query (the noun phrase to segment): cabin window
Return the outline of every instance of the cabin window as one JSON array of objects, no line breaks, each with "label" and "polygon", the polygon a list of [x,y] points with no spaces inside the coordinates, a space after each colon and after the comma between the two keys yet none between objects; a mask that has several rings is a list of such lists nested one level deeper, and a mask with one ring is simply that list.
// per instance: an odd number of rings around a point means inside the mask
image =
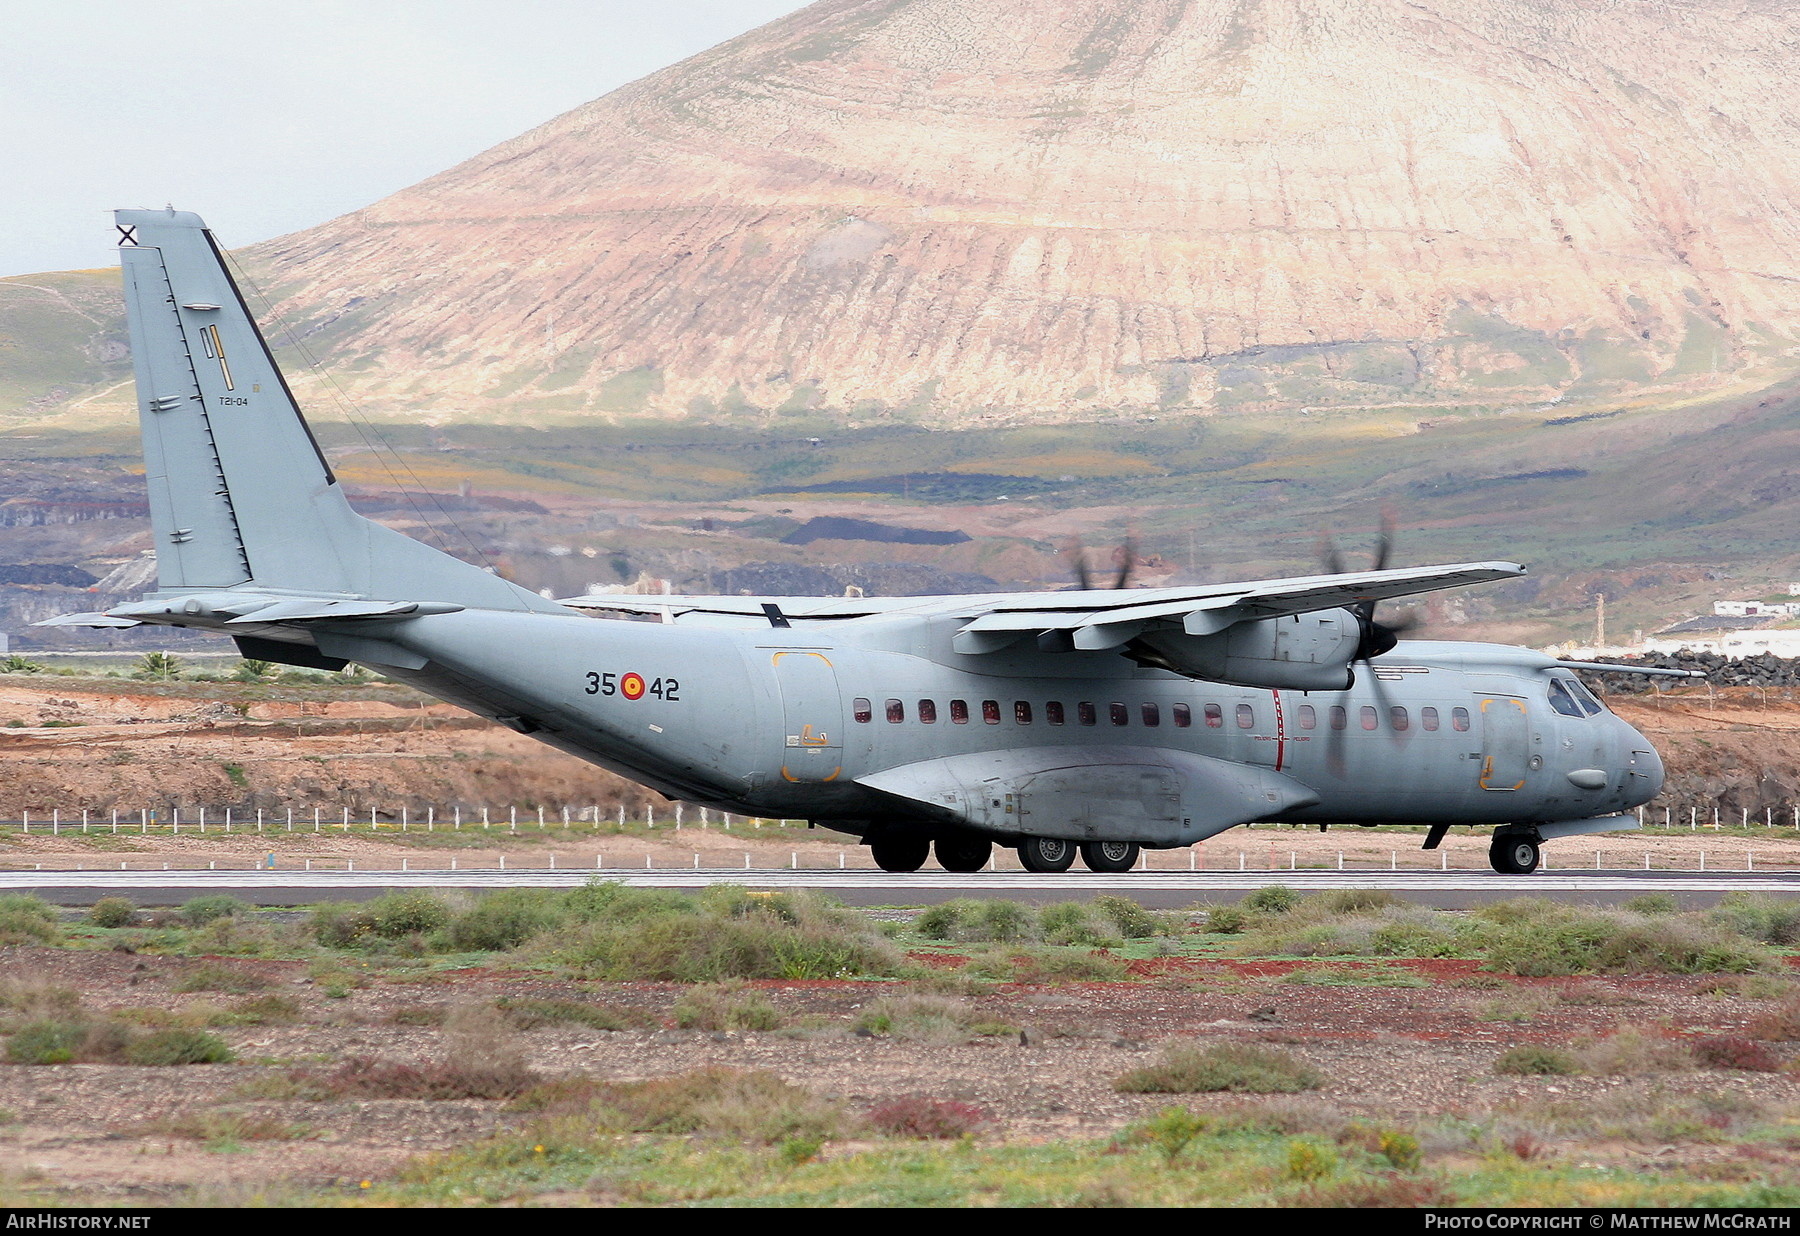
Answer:
[{"label": "cabin window", "polygon": [[1562,715],[1583,719],[1585,715],[1580,705],[1569,691],[1562,681],[1553,679],[1549,684],[1548,697],[1553,710]]},{"label": "cabin window", "polygon": [[985,724],[995,725],[999,724],[1001,719],[1000,707],[998,701],[985,699],[982,703],[982,714]]},{"label": "cabin window", "polygon": [[1217,728],[1223,725],[1223,715],[1221,706],[1215,703],[1209,703],[1204,706],[1205,725],[1210,728]]},{"label": "cabin window", "polygon": [[1303,704],[1297,708],[1297,720],[1300,729],[1310,730],[1316,728],[1316,711],[1313,705]]},{"label": "cabin window", "polygon": [[968,705],[966,701],[959,699],[954,699],[949,702],[950,720],[955,724],[964,724],[968,723],[970,716]]},{"label": "cabin window", "polygon": [[1255,716],[1253,707],[1246,703],[1241,703],[1236,706],[1235,713],[1235,720],[1238,727],[1244,729],[1252,728],[1255,723]]},{"label": "cabin window", "polygon": [[1427,706],[1421,709],[1421,727],[1427,731],[1435,731],[1439,730],[1440,720],[1438,710],[1434,707]]},{"label": "cabin window", "polygon": [[1093,702],[1083,701],[1078,704],[1078,722],[1084,726],[1094,726],[1097,722],[1097,709]]},{"label": "cabin window", "polygon": [[1173,720],[1176,728],[1190,728],[1192,723],[1192,715],[1190,706],[1185,703],[1174,703],[1172,707]]},{"label": "cabin window", "polygon": [[902,723],[905,718],[903,701],[896,699],[888,699],[885,704],[886,718],[889,723]]},{"label": "cabin window", "polygon": [[1359,709],[1359,719],[1361,728],[1366,731],[1373,731],[1377,729],[1379,724],[1379,715],[1376,708],[1366,704]]},{"label": "cabin window", "polygon": [[1033,715],[1031,703],[1024,701],[1016,701],[1013,707],[1014,720],[1017,725],[1030,725],[1033,721]]},{"label": "cabin window", "polygon": [[1340,705],[1332,705],[1329,711],[1329,725],[1332,730],[1345,730],[1347,725],[1347,711],[1345,707]]},{"label": "cabin window", "polygon": [[1160,709],[1156,703],[1144,703],[1141,707],[1142,724],[1148,727],[1160,726]]},{"label": "cabin window", "polygon": [[1589,715],[1595,715],[1605,710],[1604,706],[1587,688],[1580,680],[1569,680],[1567,686],[1580,704]]},{"label": "cabin window", "polygon": [[1109,720],[1113,726],[1125,726],[1129,724],[1129,711],[1128,706],[1120,702],[1112,702],[1109,706]]},{"label": "cabin window", "polygon": [[1464,732],[1468,731],[1470,727],[1470,715],[1468,709],[1461,707],[1457,707],[1452,710],[1452,726],[1455,731]]},{"label": "cabin window", "polygon": [[1390,707],[1389,712],[1390,727],[1396,732],[1406,732],[1410,727],[1410,721],[1408,710],[1403,706],[1395,705]]},{"label": "cabin window", "polygon": [[1045,715],[1046,723],[1052,725],[1065,725],[1065,714],[1063,704],[1059,701],[1048,701],[1045,706]]},{"label": "cabin window", "polygon": [[920,722],[926,724],[934,724],[937,719],[937,708],[934,700],[928,699],[922,699],[917,702],[917,715]]},{"label": "cabin window", "polygon": [[871,701],[866,698],[858,697],[853,700],[853,712],[854,720],[858,723],[868,723],[872,721],[873,710]]}]

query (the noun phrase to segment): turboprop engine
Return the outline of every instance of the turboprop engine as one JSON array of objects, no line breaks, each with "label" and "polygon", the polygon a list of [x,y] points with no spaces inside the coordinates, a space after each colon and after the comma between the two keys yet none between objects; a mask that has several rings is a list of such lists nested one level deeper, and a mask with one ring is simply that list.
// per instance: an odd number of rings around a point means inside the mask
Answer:
[{"label": "turboprop engine", "polygon": [[1179,630],[1148,630],[1131,642],[1125,653],[1142,666],[1169,670],[1189,677],[1251,687],[1304,690],[1346,690],[1353,682],[1352,662],[1385,652],[1394,645],[1383,628],[1349,609],[1341,608],[1281,617],[1241,621],[1213,634],[1191,635]]}]

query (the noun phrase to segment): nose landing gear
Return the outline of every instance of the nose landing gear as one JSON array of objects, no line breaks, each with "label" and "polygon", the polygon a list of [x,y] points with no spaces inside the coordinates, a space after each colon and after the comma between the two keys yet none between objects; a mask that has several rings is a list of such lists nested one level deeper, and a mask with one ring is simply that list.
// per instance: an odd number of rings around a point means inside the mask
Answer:
[{"label": "nose landing gear", "polygon": [[1496,872],[1503,874],[1530,874],[1538,868],[1541,858],[1541,844],[1535,837],[1515,833],[1496,835],[1490,844],[1490,864]]}]

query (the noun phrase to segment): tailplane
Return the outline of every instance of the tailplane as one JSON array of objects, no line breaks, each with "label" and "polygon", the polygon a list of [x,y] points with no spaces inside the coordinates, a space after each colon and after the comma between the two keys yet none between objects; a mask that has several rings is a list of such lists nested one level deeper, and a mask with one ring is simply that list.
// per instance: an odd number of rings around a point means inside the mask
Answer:
[{"label": "tailplane", "polygon": [[495,610],[565,612],[561,606],[355,514],[309,429],[209,232],[198,215],[170,210],[116,211],[161,593],[185,593],[252,586],[263,590],[364,600],[434,602]]}]

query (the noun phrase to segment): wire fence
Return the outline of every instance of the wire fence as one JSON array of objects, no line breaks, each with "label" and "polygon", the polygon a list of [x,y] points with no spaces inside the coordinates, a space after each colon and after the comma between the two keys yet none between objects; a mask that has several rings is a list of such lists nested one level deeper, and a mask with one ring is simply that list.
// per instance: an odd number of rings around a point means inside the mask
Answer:
[{"label": "wire fence", "polygon": [[427,808],[420,811],[405,806],[389,811],[352,806],[264,809],[171,807],[97,810],[84,808],[20,811],[16,816],[0,818],[0,829],[29,834],[85,834],[322,833],[548,832],[596,831],[639,827],[649,830],[716,829],[726,832],[781,827],[807,827],[807,821],[744,816],[678,803],[660,817],[653,806],[633,815],[623,804],[613,808],[587,807]]},{"label": "wire fence", "polygon": [[[276,808],[165,807],[125,809],[58,808],[20,811],[0,818],[0,829],[27,833],[241,833],[296,832],[385,833],[605,831],[620,829],[758,831],[768,828],[808,828],[807,820],[737,815],[678,801],[659,813],[654,806],[632,809],[625,805],[469,807],[381,808],[347,805]],[[1800,838],[1800,804],[1756,811],[1713,804],[1652,804],[1633,813],[1640,826],[1673,830],[1790,830]],[[1250,829],[1313,826],[1265,823],[1245,825]],[[1400,827],[1423,829],[1424,825],[1400,823]]]}]

